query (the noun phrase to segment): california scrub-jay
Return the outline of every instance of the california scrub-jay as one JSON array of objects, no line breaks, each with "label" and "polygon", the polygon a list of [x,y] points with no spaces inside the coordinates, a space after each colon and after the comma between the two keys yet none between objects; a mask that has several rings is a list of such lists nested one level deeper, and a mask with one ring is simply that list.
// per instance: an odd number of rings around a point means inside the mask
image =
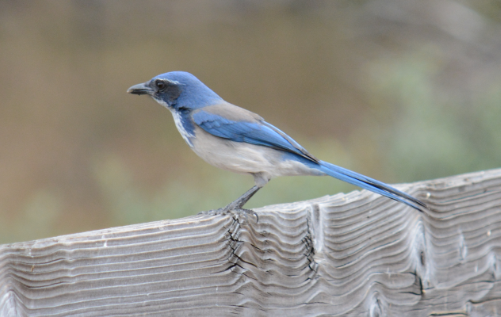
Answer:
[{"label": "california scrub-jay", "polygon": [[318,159],[312,155],[289,136],[254,113],[229,103],[224,100],[192,74],[180,71],[174,71],[153,77],[150,81],[132,86],[128,89],[128,93],[140,95],[146,94],[171,111],[177,128],[184,139],[194,152],[210,164],[229,171],[250,174],[254,177],[255,185],[240,197],[222,209],[217,210],[218,213],[226,213],[230,211],[242,212],[255,214],[252,210],[243,209],[244,204],[261,188],[273,178],[280,176],[312,175],[319,176],[328,175],[403,203],[420,211],[427,207],[423,202],[409,195],[379,181]]}]

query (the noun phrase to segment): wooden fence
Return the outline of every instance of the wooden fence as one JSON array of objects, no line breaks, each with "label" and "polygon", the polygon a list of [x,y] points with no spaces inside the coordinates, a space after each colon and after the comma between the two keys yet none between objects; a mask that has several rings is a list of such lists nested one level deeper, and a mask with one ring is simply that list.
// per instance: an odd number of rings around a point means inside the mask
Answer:
[{"label": "wooden fence", "polygon": [[321,316],[501,316],[501,169],[397,186],[428,203],[431,210],[422,214],[404,205],[366,191],[358,191],[301,202],[258,208],[259,222],[252,217],[246,221],[230,215],[218,216],[199,215],[186,218],[126,226],[0,246],[0,316]]}]

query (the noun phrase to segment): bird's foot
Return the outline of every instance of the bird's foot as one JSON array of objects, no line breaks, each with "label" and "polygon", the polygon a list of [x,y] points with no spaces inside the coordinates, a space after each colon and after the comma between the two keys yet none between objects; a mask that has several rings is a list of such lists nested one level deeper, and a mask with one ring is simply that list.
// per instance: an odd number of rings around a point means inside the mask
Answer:
[{"label": "bird's foot", "polygon": [[247,219],[248,215],[252,215],[256,217],[256,224],[259,220],[259,218],[257,214],[257,213],[252,210],[248,209],[240,208],[228,208],[229,206],[226,207],[213,210],[199,212],[199,214],[210,215],[218,215],[232,213],[236,215],[237,216],[243,216],[243,218]]},{"label": "bird's foot", "polygon": [[200,215],[212,215],[210,216],[222,214],[222,212],[223,208],[219,208],[219,209],[210,210],[206,211],[201,211],[197,214]]},{"label": "bird's foot", "polygon": [[259,218],[257,213],[250,209],[240,208],[236,208],[228,211],[226,213],[230,212],[238,215],[239,216],[243,216],[246,220],[248,215],[252,215],[256,217],[256,223],[260,222],[259,221]]}]

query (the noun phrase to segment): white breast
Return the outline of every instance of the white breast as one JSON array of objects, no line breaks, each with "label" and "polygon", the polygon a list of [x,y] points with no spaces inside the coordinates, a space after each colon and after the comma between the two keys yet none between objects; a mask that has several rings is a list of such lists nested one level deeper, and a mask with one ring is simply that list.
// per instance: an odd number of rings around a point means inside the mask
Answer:
[{"label": "white breast", "polygon": [[284,160],[283,152],[263,146],[254,145],[242,142],[235,142],[216,137],[204,131],[200,128],[196,126],[195,131],[196,136],[193,140],[193,149],[196,154],[212,165],[230,171],[240,173],[261,174],[265,178],[269,179],[280,176],[309,175],[324,175],[318,170],[310,168],[297,161],[291,160]]},{"label": "white breast", "polygon": [[182,123],[182,119],[180,114],[176,111],[175,110],[171,110],[171,112],[173,116],[175,124],[178,130],[183,138],[191,148],[193,145],[190,139],[190,137],[193,137],[194,135],[190,133],[187,132]]},{"label": "white breast", "polygon": [[176,111],[168,106],[168,104],[164,101],[160,99],[155,99],[157,102],[166,108],[170,110],[173,116],[174,121],[177,128],[183,138],[190,147],[194,147],[190,139],[195,135],[192,134],[187,132],[182,123],[182,119],[180,114]]}]

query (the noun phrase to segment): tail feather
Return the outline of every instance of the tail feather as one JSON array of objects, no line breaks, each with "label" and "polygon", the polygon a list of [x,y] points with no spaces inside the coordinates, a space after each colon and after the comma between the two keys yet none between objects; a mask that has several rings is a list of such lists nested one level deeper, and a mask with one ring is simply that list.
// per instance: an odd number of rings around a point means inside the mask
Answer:
[{"label": "tail feather", "polygon": [[320,161],[320,170],[326,174],[346,182],[360,187],[403,203],[422,212],[427,207],[426,204],[415,198],[384,183],[352,171],[332,164],[324,161]]}]

